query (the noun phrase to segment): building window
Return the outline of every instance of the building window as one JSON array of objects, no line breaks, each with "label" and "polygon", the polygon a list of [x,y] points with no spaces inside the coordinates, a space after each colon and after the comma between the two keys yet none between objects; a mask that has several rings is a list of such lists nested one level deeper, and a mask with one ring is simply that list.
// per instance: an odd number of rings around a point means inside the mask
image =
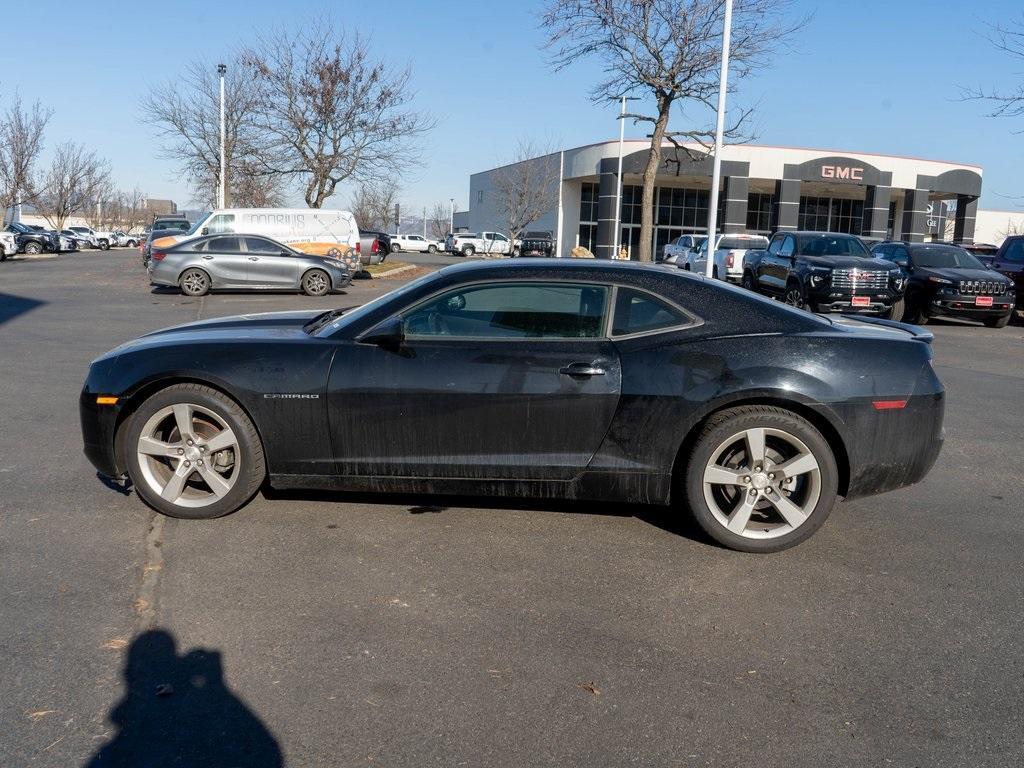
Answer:
[{"label": "building window", "polygon": [[829,223],[830,199],[806,196],[801,196],[800,200],[798,222],[798,229],[812,231],[829,231]]},{"label": "building window", "polygon": [[578,233],[578,242],[579,246],[586,248],[592,252],[596,249],[597,221],[598,211],[598,184],[584,182],[581,187],[580,223]]},{"label": "building window", "polygon": [[[707,228],[708,210],[710,194],[708,190],[702,190],[679,188],[661,187],[657,190],[657,206],[655,212],[655,224],[659,227],[669,227],[686,232],[697,232]],[[636,221],[639,222],[639,209]],[[640,189],[638,186],[638,202]]]},{"label": "building window", "polygon": [[622,192],[622,205],[621,220],[623,224],[639,224],[641,219],[642,187],[633,185],[624,185]]},{"label": "building window", "polygon": [[860,235],[863,227],[863,201],[850,199],[802,196],[800,202],[798,228],[803,230],[839,232]]},{"label": "building window", "polygon": [[746,229],[750,232],[757,232],[770,233],[772,228],[771,220],[774,195],[770,193],[749,193],[748,198]]},{"label": "building window", "polygon": [[484,194],[483,190],[478,190],[477,200],[478,204],[482,204],[483,202],[483,198]]},{"label": "building window", "polygon": [[887,237],[894,240],[895,234],[896,209],[897,207],[896,201],[890,201],[887,226]]}]

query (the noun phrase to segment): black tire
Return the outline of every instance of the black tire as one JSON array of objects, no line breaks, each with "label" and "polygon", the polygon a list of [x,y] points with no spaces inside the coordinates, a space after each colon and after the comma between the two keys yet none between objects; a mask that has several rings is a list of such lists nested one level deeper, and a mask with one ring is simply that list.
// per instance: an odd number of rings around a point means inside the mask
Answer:
[{"label": "black tire", "polygon": [[741,281],[741,285],[743,288],[752,292],[756,292],[756,286],[754,282],[753,275],[750,271],[744,271]]},{"label": "black tire", "polygon": [[390,252],[393,253],[398,253],[401,249],[399,244],[397,243],[393,243],[390,248]]},{"label": "black tire", "polygon": [[903,317],[903,322],[921,326],[926,325],[929,319],[923,308],[921,296],[915,293],[905,297],[905,307]]},{"label": "black tire", "polygon": [[462,256],[467,257],[472,257],[475,253],[475,247],[471,245],[465,245],[461,250]]},{"label": "black tire", "polygon": [[719,279],[719,275],[717,267],[717,265],[713,265],[713,269],[712,274],[713,279],[717,280]]},{"label": "black tire", "polygon": [[[122,442],[129,476],[140,499],[153,509],[167,516],[188,519],[212,519],[231,513],[245,505],[254,495],[266,477],[266,464],[264,450],[256,428],[245,412],[231,399],[219,391],[200,384],[189,383],[173,385],[152,395],[136,410],[122,428],[127,431]],[[198,507],[187,507],[164,500],[148,481],[139,460],[137,448],[142,430],[151,417],[167,407],[183,403],[194,404],[213,412],[230,427],[236,438],[239,456],[235,457],[239,474],[230,490],[222,497],[206,506]],[[191,483],[201,483],[194,474],[190,479]]]},{"label": "black tire", "polygon": [[105,239],[98,240],[99,250],[104,251],[109,250],[110,246],[109,241]]},{"label": "black tire", "polygon": [[431,244],[432,245],[428,245],[428,250],[427,248],[428,253],[433,254],[437,252],[437,248],[436,246]]},{"label": "black tire", "polygon": [[792,280],[787,284],[784,296],[784,302],[789,305],[800,309],[808,309],[807,304],[806,293],[801,283],[795,280]]},{"label": "black tire", "polygon": [[[839,474],[833,450],[818,430],[806,420],[796,414],[778,407],[755,405],[728,409],[713,415],[702,428],[687,459],[684,478],[676,478],[685,482],[685,495],[695,520],[708,535],[724,546],[740,551],[756,553],[776,552],[796,545],[810,537],[826,521],[837,499]],[[716,516],[709,505],[705,495],[704,473],[714,454],[722,444],[743,431],[757,428],[776,430],[794,437],[806,446],[818,463],[817,500],[803,522],[790,531],[771,538],[755,538],[730,531]],[[774,508],[768,505],[769,516]],[[778,439],[770,436],[766,441]]]},{"label": "black tire", "polygon": [[7,254],[5,249],[1,248],[0,249],[0,262],[4,262],[7,258]]},{"label": "black tire", "polygon": [[521,254],[521,249],[517,248],[513,248],[511,255],[514,257],[519,257]]},{"label": "black tire", "polygon": [[41,253],[43,249],[39,242],[31,241],[26,244],[24,248],[24,252],[29,255],[36,255]]},{"label": "black tire", "polygon": [[183,272],[179,280],[179,287],[183,294],[194,297],[200,297],[205,295],[209,292],[211,285],[211,280],[209,274],[203,270],[198,268],[189,268]]},{"label": "black tire", "polygon": [[126,247],[132,248],[133,247],[137,247],[138,243],[134,240],[130,239],[126,242]]},{"label": "black tire", "polygon": [[329,276],[325,271],[318,269],[311,269],[304,274],[301,281],[302,292],[306,295],[311,296],[323,296],[328,294],[331,289],[331,281]]},{"label": "black tire", "polygon": [[1011,318],[1011,313],[998,318],[993,318],[984,320],[985,325],[990,328],[1003,328],[1007,326]]},{"label": "black tire", "polygon": [[900,321],[904,316],[906,304],[905,299],[902,297],[894,302],[890,310],[885,314],[885,318],[888,319]]}]

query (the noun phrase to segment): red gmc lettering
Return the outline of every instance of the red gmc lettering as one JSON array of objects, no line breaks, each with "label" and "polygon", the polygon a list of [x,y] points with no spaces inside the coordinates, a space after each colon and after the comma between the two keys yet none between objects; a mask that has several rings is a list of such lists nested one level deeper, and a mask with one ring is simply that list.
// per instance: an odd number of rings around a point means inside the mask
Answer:
[{"label": "red gmc lettering", "polygon": [[823,178],[832,178],[857,181],[863,181],[863,176],[864,168],[860,167],[836,166],[827,165],[829,166],[822,166],[821,174]]}]

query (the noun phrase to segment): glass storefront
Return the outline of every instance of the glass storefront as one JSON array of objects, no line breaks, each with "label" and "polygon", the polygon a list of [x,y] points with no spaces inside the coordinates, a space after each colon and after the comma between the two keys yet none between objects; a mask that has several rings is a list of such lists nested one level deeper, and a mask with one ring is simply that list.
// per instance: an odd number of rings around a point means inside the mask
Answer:
[{"label": "glass storefront", "polygon": [[862,234],[864,201],[860,200],[807,196],[801,196],[798,220],[798,230],[840,232],[858,235]]}]

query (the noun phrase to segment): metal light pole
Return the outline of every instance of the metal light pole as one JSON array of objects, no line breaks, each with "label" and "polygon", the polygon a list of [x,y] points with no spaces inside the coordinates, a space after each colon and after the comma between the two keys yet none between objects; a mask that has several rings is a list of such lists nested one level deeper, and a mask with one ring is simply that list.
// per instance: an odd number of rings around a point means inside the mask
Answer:
[{"label": "metal light pole", "polygon": [[725,0],[725,10],[721,69],[717,111],[715,150],[708,222],[707,259],[705,269],[705,275],[710,278],[713,274],[721,166],[721,153],[723,141],[730,45],[732,14],[732,0]]},{"label": "metal light pole", "polygon": [[612,259],[618,259],[621,243],[621,232],[622,228],[621,217],[621,206],[624,183],[623,176],[624,130],[625,126],[626,102],[639,99],[635,97],[626,97],[624,94],[621,98],[621,105],[619,118],[620,126],[620,134],[618,150],[618,168],[616,201],[615,230],[613,241]]},{"label": "metal light pole", "polygon": [[220,181],[218,195],[218,208],[223,209],[225,206],[226,174],[225,135],[226,131],[225,126],[225,82],[226,64],[218,64],[217,69],[220,81]]},{"label": "metal light pole", "polygon": [[454,221],[455,203],[454,198],[450,198],[450,221],[449,234],[454,233]]}]

